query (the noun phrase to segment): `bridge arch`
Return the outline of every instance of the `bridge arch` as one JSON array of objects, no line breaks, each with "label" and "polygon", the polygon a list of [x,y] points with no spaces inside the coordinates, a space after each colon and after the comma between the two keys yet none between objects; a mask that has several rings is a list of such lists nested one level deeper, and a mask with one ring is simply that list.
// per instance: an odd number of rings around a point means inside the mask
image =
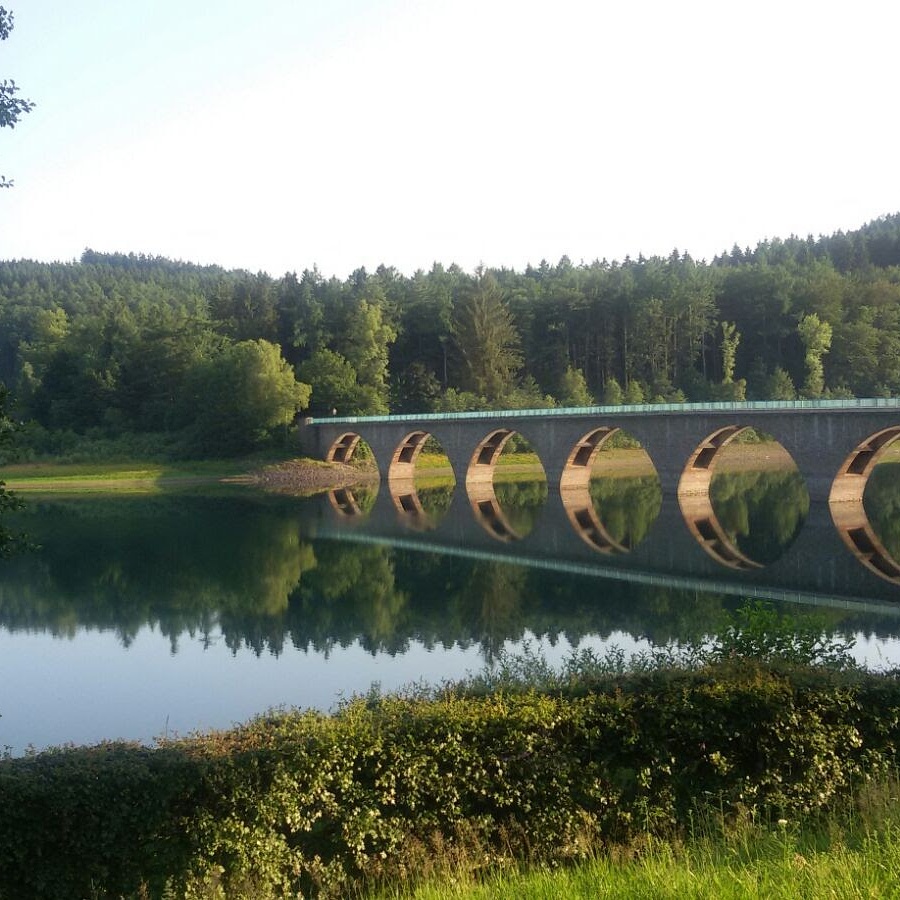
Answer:
[{"label": "bridge arch", "polygon": [[478,441],[470,457],[466,472],[466,490],[474,517],[480,526],[496,539],[505,542],[521,540],[525,535],[512,523],[499,502],[494,485],[495,467],[505,447],[513,437],[521,432],[505,427],[494,429]]},{"label": "bridge arch", "polygon": [[[628,533],[618,539],[603,521],[591,489],[594,465],[599,453],[614,436],[622,432],[620,426],[599,426],[585,433],[577,440],[565,460],[560,481],[560,498],[569,523],[580,539],[593,549],[607,555],[616,555],[630,552],[637,543]],[[643,451],[652,468],[658,484],[658,476],[648,454]]]},{"label": "bridge arch", "polygon": [[[744,426],[758,428],[775,435],[801,472],[808,497],[832,527],[832,517],[823,512],[829,498],[848,512],[850,505],[837,499],[853,487],[848,476],[865,476],[870,468],[868,461],[894,438],[900,417],[900,399],[863,399],[783,402],[692,403],[670,406],[594,407],[572,410],[525,410],[473,413],[331,418],[307,421],[297,436],[305,453],[341,462],[359,458],[357,447],[360,436],[369,442],[383,478],[387,477],[388,462],[401,439],[415,430],[439,430],[459,483],[492,479],[491,466],[504,439],[522,426],[537,449],[550,483],[562,486],[567,454],[602,425],[623,427],[636,436],[652,459],[660,480],[664,499],[680,494],[685,520],[709,519],[709,528],[695,530],[695,537],[711,547],[718,541],[729,559],[733,554],[706,512],[692,519],[684,511],[687,496],[700,485],[704,495],[722,449]],[[884,569],[886,557],[864,529],[856,532],[854,552],[871,553],[865,542],[873,542],[877,567]],[[860,576],[885,586],[883,578],[863,569]],[[834,545],[847,546],[848,530],[843,530],[844,540],[836,536]],[[589,459],[594,447],[579,447],[583,456]],[[588,466],[582,465],[576,481],[587,476]],[[477,443],[478,451],[473,466],[471,456]]]},{"label": "bridge arch", "polygon": [[751,426],[732,424],[713,431],[694,449],[683,470],[678,484],[677,499],[687,528],[705,552],[719,563],[732,569],[749,570],[763,568],[761,564],[741,551],[722,525],[713,507],[710,489],[716,465],[720,461],[722,451]]},{"label": "bridge arch", "polygon": [[466,474],[466,484],[487,480],[493,480],[494,468],[504,448],[509,441],[517,432],[507,428],[497,428],[489,433],[477,443],[469,461]]},{"label": "bridge arch", "polygon": [[598,427],[584,434],[576,443],[568,455],[564,466],[560,486],[561,490],[576,490],[589,484],[593,465],[597,455],[605,444],[616,434],[622,430],[618,426],[613,427]]},{"label": "bridge arch", "polygon": [[361,441],[361,436],[357,433],[350,431],[343,433],[333,440],[325,455],[325,462],[349,463],[352,459]]},{"label": "bridge arch", "polygon": [[833,481],[829,499],[829,507],[835,527],[841,539],[855,557],[868,569],[883,579],[900,586],[900,564],[889,552],[872,527],[863,503],[866,485],[873,470],[885,452],[900,436],[900,426],[893,426],[876,432],[858,444],[845,459]]},{"label": "bridge arch", "polygon": [[424,429],[417,429],[407,432],[394,449],[387,468],[388,488],[394,507],[407,523],[416,528],[432,528],[437,524],[422,504],[415,482],[416,463],[427,441],[434,436],[432,432]]}]

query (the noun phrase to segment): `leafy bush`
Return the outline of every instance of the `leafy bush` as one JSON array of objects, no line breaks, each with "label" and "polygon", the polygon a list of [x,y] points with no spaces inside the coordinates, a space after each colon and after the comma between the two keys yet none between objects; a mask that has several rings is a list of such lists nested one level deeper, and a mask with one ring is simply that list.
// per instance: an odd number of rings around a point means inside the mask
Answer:
[{"label": "leafy bush", "polygon": [[841,669],[853,668],[856,664],[851,654],[855,641],[828,635],[821,620],[814,617],[801,620],[794,616],[778,613],[771,604],[761,601],[746,603],[737,610],[735,621],[718,636],[707,655],[712,659],[749,658],[765,661],[779,661],[799,664],[818,665]]},{"label": "leafy bush", "polygon": [[[346,896],[355,886],[410,870],[425,844],[447,848],[473,842],[485,858],[569,859],[596,841],[631,841],[638,832],[676,833],[704,810],[729,818],[764,815],[792,817],[826,810],[861,780],[894,770],[900,733],[900,680],[895,676],[734,658],[680,670],[649,665],[645,671],[619,671],[615,658],[570,681],[560,678],[545,690],[495,690],[485,695],[448,688],[430,696],[371,696],[348,703],[335,714],[289,713],[269,716],[232,731],[166,743],[154,750],[123,744],[65,749],[0,763],[0,898],[108,897],[171,894],[188,897],[228,897]],[[542,671],[536,658],[529,675]]]}]

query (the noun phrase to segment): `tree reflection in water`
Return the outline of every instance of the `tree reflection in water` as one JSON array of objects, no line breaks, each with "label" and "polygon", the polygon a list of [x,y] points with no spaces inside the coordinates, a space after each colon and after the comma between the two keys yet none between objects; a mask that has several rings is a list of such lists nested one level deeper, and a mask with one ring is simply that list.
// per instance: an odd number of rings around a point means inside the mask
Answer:
[{"label": "tree reflection in water", "polygon": [[417,487],[417,493],[425,513],[437,524],[449,511],[456,483],[451,479],[447,479],[446,483],[424,487]]},{"label": "tree reflection in water", "polygon": [[780,558],[797,537],[809,511],[809,496],[801,474],[796,469],[788,471],[757,471],[715,474],[710,485],[710,499],[718,520],[740,552],[761,565],[767,565]]},{"label": "tree reflection in water", "polygon": [[894,561],[900,564],[900,463],[891,462],[877,464],[869,476],[863,498],[863,505],[871,526]]},{"label": "tree reflection in water", "polygon": [[[126,646],[142,628],[150,626],[168,637],[175,650],[179,639],[224,640],[232,650],[279,654],[286,645],[327,655],[333,647],[359,644],[370,652],[403,653],[414,641],[437,652],[443,647],[478,647],[489,661],[501,647],[532,635],[554,643],[563,636],[573,645],[590,636],[605,639],[618,632],[659,643],[697,639],[715,632],[724,611],[740,604],[739,598],[514,565],[508,563],[348,541],[312,539],[303,512],[315,508],[298,500],[247,495],[236,497],[157,497],[31,501],[26,515],[18,520],[43,550],[4,563],[0,571],[0,625],[9,631],[28,630],[71,636],[83,628],[115,631]],[[795,535],[808,506],[794,478],[739,475],[722,480],[719,513],[738,541],[753,535],[747,551],[763,557],[770,544],[780,548]],[[619,536],[639,541],[648,528],[659,499],[642,478],[601,487],[599,505]],[[900,482],[882,489],[880,475],[873,486],[873,519],[887,522],[896,550]],[[843,621],[887,635],[897,632],[893,619],[854,621],[852,611],[832,611],[831,625]],[[505,495],[508,508],[516,496],[527,509],[543,501],[547,486],[538,482]],[[756,522],[771,522],[772,537],[756,533]]]},{"label": "tree reflection in water", "polygon": [[659,513],[661,507],[662,495],[659,479],[654,475],[631,477],[595,477],[591,479],[589,488],[591,499],[598,517],[611,538],[619,544],[632,549],[643,540]]},{"label": "tree reflection in water", "polygon": [[494,491],[498,502],[512,530],[520,537],[524,537],[533,530],[548,496],[547,480],[542,477],[536,479],[495,482]]}]

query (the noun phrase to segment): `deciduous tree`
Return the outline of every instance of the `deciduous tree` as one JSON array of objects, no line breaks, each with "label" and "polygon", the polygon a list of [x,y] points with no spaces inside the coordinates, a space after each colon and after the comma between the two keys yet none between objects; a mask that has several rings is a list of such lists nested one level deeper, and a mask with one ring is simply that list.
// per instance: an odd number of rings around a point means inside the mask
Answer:
[{"label": "deciduous tree", "polygon": [[582,371],[572,366],[568,366],[563,376],[557,398],[562,406],[577,407],[590,406],[594,404],[594,399],[588,388],[586,380]]},{"label": "deciduous tree", "polygon": [[824,388],[824,374],[823,357],[828,351],[831,345],[832,335],[832,326],[827,322],[821,321],[815,312],[801,317],[797,327],[805,352],[806,378],[801,392],[804,397],[814,399],[822,396]]},{"label": "deciduous tree", "polygon": [[205,361],[198,366],[191,379],[190,403],[196,414],[197,443],[204,452],[225,454],[243,452],[267,437],[273,429],[290,424],[297,412],[309,403],[310,386],[297,381],[292,369],[283,358],[279,346],[260,340],[239,342],[230,346],[211,360]]},{"label": "deciduous tree", "polygon": [[[34,103],[18,96],[18,87],[12,79],[2,79],[0,83],[0,127],[14,128],[21,116],[31,111],[34,107]],[[7,39],[13,28],[13,13],[0,6],[0,41]],[[13,182],[0,174],[0,188],[12,187]]]}]

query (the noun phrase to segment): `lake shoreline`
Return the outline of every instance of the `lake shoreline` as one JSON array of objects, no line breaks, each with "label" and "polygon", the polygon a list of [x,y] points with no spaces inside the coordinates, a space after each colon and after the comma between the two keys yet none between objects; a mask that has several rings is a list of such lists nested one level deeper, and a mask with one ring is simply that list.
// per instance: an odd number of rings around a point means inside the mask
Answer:
[{"label": "lake shoreline", "polygon": [[10,466],[0,472],[0,479],[10,491],[23,494],[36,493],[138,493],[224,485],[246,485],[272,491],[289,490],[295,493],[312,494],[378,479],[376,470],[301,458],[295,458],[262,463],[258,459],[241,462],[223,461],[181,466],[156,464],[125,463],[106,466],[94,464],[79,465],[75,464],[34,463]]},{"label": "lake shoreline", "polygon": [[[242,463],[206,461],[183,466],[155,464],[143,466],[139,463],[104,464],[65,464],[45,463],[13,465],[0,472],[0,478],[9,490],[23,493],[139,492],[197,487],[219,484],[242,484],[268,491],[306,495],[379,481],[379,472],[374,466],[331,463],[303,457],[295,457],[262,464],[256,459]],[[779,444],[735,444],[726,448],[718,467],[721,471],[776,470],[792,467],[793,461]],[[617,448],[599,453],[593,469],[594,477],[623,477],[654,476],[655,470],[649,458],[641,449]],[[521,475],[523,481],[544,475],[539,459],[529,454],[517,454],[512,458],[498,462],[497,473],[502,476]],[[450,465],[437,457],[418,467],[416,478],[454,477]]]}]

